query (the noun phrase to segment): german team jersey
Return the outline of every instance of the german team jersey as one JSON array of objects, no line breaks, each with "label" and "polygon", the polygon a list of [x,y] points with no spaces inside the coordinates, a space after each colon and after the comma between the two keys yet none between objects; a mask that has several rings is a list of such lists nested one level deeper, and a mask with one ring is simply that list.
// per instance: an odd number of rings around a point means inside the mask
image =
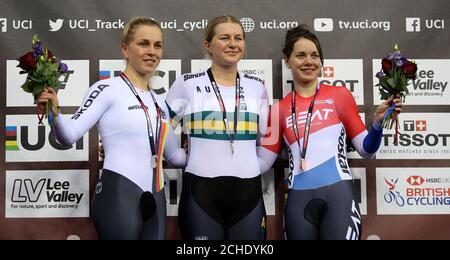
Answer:
[{"label": "german team jersey", "polygon": [[[157,150],[158,156],[158,166],[154,172],[151,163],[152,152],[150,146],[146,116],[136,97],[121,77],[115,77],[96,82],[88,90],[80,107],[71,119],[65,119],[61,116],[57,116],[53,127],[57,140],[64,144],[73,144],[95,125],[98,127],[105,153],[104,168],[121,174],[136,184],[144,191],[159,192],[164,186],[164,179],[161,160],[163,156],[171,163],[178,166],[185,166],[186,156],[184,150],[180,148],[177,139],[170,126],[168,109],[163,99],[153,93],[159,107],[163,110]],[[148,109],[153,130],[153,136],[156,136],[156,109],[150,91],[146,91],[135,88],[143,102]]]},{"label": "german team jersey", "polygon": [[[269,150],[272,158],[282,151],[283,139],[289,149],[289,187],[295,189],[307,189],[320,187],[344,180],[352,179],[346,155],[346,138],[350,139],[358,152],[364,154],[363,141],[368,132],[359,115],[355,101],[349,90],[344,87],[335,87],[321,84],[315,99],[311,118],[310,131],[305,160],[305,171],[300,168],[301,156],[301,151],[304,139],[304,132],[309,106],[315,96],[304,98],[296,93],[295,118],[292,118],[292,91],[278,103],[273,106],[271,111],[268,135],[264,138],[262,148]],[[298,126],[298,143],[294,134],[293,125],[295,121]]]},{"label": "german team jersey", "polygon": [[[237,121],[236,132],[234,136],[234,154],[232,150],[229,137],[226,131],[221,108],[207,73],[205,70],[199,73],[183,74],[173,83],[166,98],[175,126],[179,121],[183,120],[183,129],[189,137],[189,156],[186,171],[202,177],[232,176],[244,178],[251,178],[261,174],[256,153],[256,148],[258,141],[265,133],[267,127],[268,105],[268,95],[262,80],[246,74],[240,74],[240,103]],[[218,85],[225,107],[229,128],[229,133],[232,134],[234,129],[234,119],[236,87]]]}]

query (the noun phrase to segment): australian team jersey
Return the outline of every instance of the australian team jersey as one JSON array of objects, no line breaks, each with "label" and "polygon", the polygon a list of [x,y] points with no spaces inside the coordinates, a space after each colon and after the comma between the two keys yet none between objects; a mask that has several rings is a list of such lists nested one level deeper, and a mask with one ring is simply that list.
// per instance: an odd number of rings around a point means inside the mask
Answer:
[{"label": "australian team jersey", "polygon": [[[282,149],[283,139],[289,150],[289,187],[295,189],[306,189],[322,187],[339,181],[352,179],[346,155],[346,138],[352,141],[352,144],[361,156],[367,158],[374,155],[366,152],[363,146],[363,141],[367,135],[367,131],[359,115],[355,101],[349,90],[344,87],[335,87],[322,84],[314,102],[310,126],[310,132],[306,155],[306,170],[300,168],[301,151],[304,139],[304,130],[309,106],[313,99],[313,96],[306,98],[299,96],[296,92],[296,105],[295,118],[292,118],[292,92],[272,107],[268,134],[263,141],[262,148],[258,151],[262,170],[268,169]],[[297,122],[300,147],[295,138],[293,126]]]},{"label": "australian team jersey", "polygon": [[[121,174],[135,183],[143,190],[155,192],[161,190],[164,184],[161,160],[163,156],[172,164],[179,166],[184,166],[186,162],[186,156],[184,150],[180,148],[176,137],[173,133],[170,125],[168,109],[163,99],[154,94],[159,106],[163,111],[159,145],[157,149],[159,163],[154,177],[151,165],[151,153],[146,116],[137,99],[129,87],[121,77],[116,77],[99,81],[92,85],[85,96],[81,106],[71,119],[67,120],[61,116],[57,116],[53,127],[58,141],[65,144],[73,144],[96,124],[100,134],[105,153],[104,168]],[[135,88],[143,102],[148,109],[153,130],[153,136],[156,136],[156,109],[150,92]]]},{"label": "australian team jersey", "polygon": [[[257,142],[265,133],[267,127],[268,105],[268,97],[266,88],[260,79],[240,73],[240,101],[233,153],[229,139],[226,131],[221,108],[206,71],[182,75],[172,85],[166,99],[168,105],[171,110],[175,124],[183,119],[183,128],[189,136],[189,156],[186,171],[204,177],[233,176],[243,178],[251,178],[261,174],[256,153]],[[218,85],[226,109],[230,135],[234,128],[235,94],[236,87],[222,86]]]}]

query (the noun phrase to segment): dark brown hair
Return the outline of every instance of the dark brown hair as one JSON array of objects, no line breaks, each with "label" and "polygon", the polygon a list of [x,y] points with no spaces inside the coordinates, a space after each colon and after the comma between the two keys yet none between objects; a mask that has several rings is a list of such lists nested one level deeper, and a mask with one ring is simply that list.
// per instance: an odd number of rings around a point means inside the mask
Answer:
[{"label": "dark brown hair", "polygon": [[315,44],[320,56],[321,63],[324,64],[323,58],[323,54],[321,46],[319,41],[315,34],[314,34],[309,30],[308,30],[306,25],[302,24],[298,26],[287,31],[285,38],[285,41],[283,49],[283,53],[286,59],[288,59],[292,53],[295,44],[299,39],[304,38],[310,40]]}]

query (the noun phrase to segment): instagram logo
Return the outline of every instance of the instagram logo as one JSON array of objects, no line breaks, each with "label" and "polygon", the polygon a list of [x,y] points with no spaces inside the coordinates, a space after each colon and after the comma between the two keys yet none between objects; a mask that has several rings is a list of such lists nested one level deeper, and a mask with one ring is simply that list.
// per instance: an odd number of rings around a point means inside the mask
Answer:
[{"label": "instagram logo", "polygon": [[0,18],[0,31],[3,32],[7,32],[7,19],[5,18]]}]

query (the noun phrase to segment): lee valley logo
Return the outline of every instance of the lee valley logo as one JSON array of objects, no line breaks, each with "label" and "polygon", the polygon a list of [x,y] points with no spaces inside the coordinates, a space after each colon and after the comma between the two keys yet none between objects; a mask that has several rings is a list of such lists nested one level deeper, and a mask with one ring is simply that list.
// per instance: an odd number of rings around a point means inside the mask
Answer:
[{"label": "lee valley logo", "polygon": [[89,174],[87,170],[55,170],[51,171],[6,171],[6,202],[5,207],[6,217],[86,217],[89,215],[88,206],[88,194]]},{"label": "lee valley logo", "polygon": [[[406,105],[448,105],[450,102],[450,92],[448,86],[450,79],[448,71],[450,70],[450,59],[420,59],[415,61],[418,65],[417,78],[408,85],[409,92],[406,98]],[[374,104],[379,105],[381,101],[379,94],[378,88],[379,87],[374,87]],[[374,75],[379,71],[381,60],[373,60],[373,69]],[[375,86],[377,80],[374,76],[373,80]]]}]

